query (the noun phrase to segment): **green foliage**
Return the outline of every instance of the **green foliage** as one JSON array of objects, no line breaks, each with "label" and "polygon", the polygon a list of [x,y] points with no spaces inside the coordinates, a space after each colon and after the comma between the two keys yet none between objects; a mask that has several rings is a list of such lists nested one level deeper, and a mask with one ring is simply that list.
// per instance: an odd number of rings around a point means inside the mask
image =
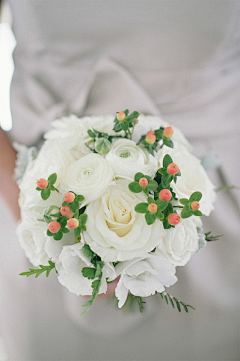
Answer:
[{"label": "green foliage", "polygon": [[124,111],[126,117],[123,121],[119,121],[117,118],[117,114],[114,120],[114,126],[113,128],[114,132],[118,133],[122,131],[125,133],[124,138],[131,139],[133,139],[132,138],[134,127],[137,123],[138,121],[139,113],[136,111],[135,111],[130,114],[128,109]]},{"label": "green foliage", "polygon": [[197,202],[201,200],[202,196],[202,193],[197,191],[193,193],[192,193],[189,199],[189,200],[185,198],[180,199],[180,203],[184,206],[181,212],[181,217],[185,219],[190,217],[193,215],[198,216],[202,216],[202,214],[200,210],[193,210],[191,206],[192,202],[197,201]]},{"label": "green foliage", "polygon": [[220,235],[214,236],[211,234],[211,230],[210,232],[205,233],[205,240],[210,242],[211,241],[216,241],[220,239],[223,235]]},{"label": "green foliage", "polygon": [[32,275],[35,275],[35,278],[39,277],[43,272],[46,272],[46,277],[48,277],[51,271],[51,270],[55,268],[55,263],[49,260],[49,262],[48,260],[49,266],[39,265],[40,268],[36,269],[34,268],[30,268],[29,271],[23,272],[19,274],[22,276],[26,276],[28,277]]},{"label": "green foliage", "polygon": [[40,191],[41,197],[43,200],[47,200],[50,196],[52,191],[56,190],[55,191],[59,192],[57,188],[54,187],[54,185],[57,179],[57,175],[58,174],[54,173],[47,178],[48,184],[46,188],[44,189],[40,189],[42,188],[36,187],[37,192],[38,191]]},{"label": "green foliage", "polygon": [[168,139],[163,136],[164,127],[160,127],[160,128],[153,131],[155,136],[156,136],[156,141],[151,145],[149,145],[146,141],[146,134],[141,136],[141,137],[137,143],[137,145],[142,145],[150,154],[154,156],[156,151],[157,151],[163,147],[164,145],[173,149],[174,145],[171,139]]},{"label": "green foliage", "polygon": [[170,188],[170,184],[173,180],[176,184],[177,178],[178,176],[182,176],[181,175],[180,169],[177,174],[173,175],[171,175],[167,172],[167,168],[169,164],[173,163],[173,161],[170,155],[168,154],[166,154],[163,159],[163,167],[158,170],[158,172],[161,176],[161,185],[163,189],[168,189]]},{"label": "green foliage", "polygon": [[182,309],[182,307],[187,314],[189,312],[189,308],[193,310],[197,310],[192,306],[190,305],[178,300],[177,298],[172,296],[168,293],[164,291],[165,292],[159,293],[162,299],[164,299],[168,306],[170,303],[171,305],[174,309],[176,305],[176,307],[179,312],[181,312]]}]

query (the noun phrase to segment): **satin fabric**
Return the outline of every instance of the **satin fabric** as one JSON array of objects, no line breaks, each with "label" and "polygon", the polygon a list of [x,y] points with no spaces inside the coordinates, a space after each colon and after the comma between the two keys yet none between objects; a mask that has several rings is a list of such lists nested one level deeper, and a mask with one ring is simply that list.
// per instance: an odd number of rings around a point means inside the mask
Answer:
[{"label": "satin fabric", "polygon": [[[236,166],[239,152],[239,83],[240,78],[239,55],[239,6],[237,1],[160,1],[144,0],[132,1],[26,0],[22,1],[10,0],[13,13],[13,29],[18,43],[14,53],[15,69],[11,90],[13,125],[11,138],[29,145],[37,143],[45,131],[49,129],[51,120],[68,114],[87,115],[112,113],[127,108],[149,114],[160,115],[166,120],[182,129],[194,145],[194,152],[201,156],[213,149],[220,161],[222,167],[209,173],[217,187],[224,183],[239,184],[239,172]],[[204,221],[206,231],[224,235],[221,241],[210,244],[195,255],[185,267],[177,269],[178,283],[168,291],[180,299],[196,306],[197,311],[186,314],[179,314],[160,299],[151,300],[148,317],[137,316],[130,327],[124,319],[114,315],[109,321],[108,305],[102,313],[102,320],[98,319],[98,304],[92,311],[92,318],[78,321],[79,311],[76,306],[81,300],[63,290],[53,274],[48,281],[43,277],[36,280],[17,276],[29,266],[17,243],[13,230],[15,226],[8,212],[1,212],[1,231],[4,242],[1,242],[1,323],[11,360],[166,360],[235,360],[239,358],[238,338],[239,328],[239,219],[238,192],[220,194],[214,213]],[[108,330],[113,326],[122,330],[117,334]]]}]

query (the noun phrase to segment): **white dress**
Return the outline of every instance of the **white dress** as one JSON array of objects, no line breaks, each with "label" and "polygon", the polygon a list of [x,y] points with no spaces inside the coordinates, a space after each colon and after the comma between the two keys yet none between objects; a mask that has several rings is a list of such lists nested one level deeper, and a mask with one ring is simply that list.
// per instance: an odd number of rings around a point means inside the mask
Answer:
[{"label": "white dress", "polygon": [[[213,149],[221,163],[221,168],[210,172],[210,176],[217,186],[224,182],[237,185],[239,181],[237,157],[239,153],[240,83],[240,7],[237,1],[161,0],[130,0],[126,1],[108,0],[9,0],[13,13],[13,28],[18,44],[14,53],[15,69],[11,91],[13,123],[12,139],[30,145],[38,143],[42,135],[50,126],[50,121],[63,115],[74,113],[79,116],[112,113],[127,108],[161,116],[167,121],[179,127],[193,143],[195,152],[201,157]],[[109,335],[106,325],[109,320],[107,306],[99,320],[96,309],[92,311],[92,324],[96,324],[97,332],[87,330],[73,321],[68,313],[63,290],[53,274],[48,281],[43,276],[37,280],[18,276],[20,272],[27,270],[29,265],[18,245],[14,232],[14,225],[8,213],[1,214],[1,231],[2,235],[0,259],[1,302],[0,307],[2,329],[11,359],[15,361],[92,360],[177,360],[188,361],[239,360],[239,349],[239,209],[236,200],[238,193],[220,193],[216,209],[205,223],[205,230],[224,235],[219,242],[210,244],[194,256],[185,268],[177,267],[179,282],[168,291],[180,299],[196,306],[197,310],[186,314],[179,314],[160,299],[150,302],[154,312],[149,311],[149,317],[136,316],[131,328],[124,317],[112,316],[111,323],[123,330],[119,334]]]}]

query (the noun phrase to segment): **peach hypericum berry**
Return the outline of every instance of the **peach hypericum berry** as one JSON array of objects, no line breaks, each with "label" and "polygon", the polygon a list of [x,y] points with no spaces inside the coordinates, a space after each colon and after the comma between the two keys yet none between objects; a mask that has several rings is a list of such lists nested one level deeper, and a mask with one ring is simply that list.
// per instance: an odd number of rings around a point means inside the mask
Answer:
[{"label": "peach hypericum berry", "polygon": [[166,189],[162,189],[159,194],[159,198],[160,200],[164,200],[168,201],[172,198],[172,194],[170,190]]},{"label": "peach hypericum berry", "polygon": [[126,117],[125,113],[123,112],[118,112],[117,115],[117,120],[121,122],[125,121]]},{"label": "peach hypericum berry", "polygon": [[191,203],[191,208],[194,210],[198,210],[200,207],[200,205],[198,201],[195,201]]},{"label": "peach hypericum berry", "polygon": [[79,222],[76,218],[72,218],[68,220],[67,223],[68,228],[73,229],[77,228],[79,226]]},{"label": "peach hypericum berry", "polygon": [[173,226],[177,225],[180,222],[181,218],[178,214],[174,213],[172,213],[168,215],[168,223]]},{"label": "peach hypericum berry", "polygon": [[153,131],[148,131],[146,135],[145,142],[150,145],[153,145],[155,142],[156,141],[156,137]]},{"label": "peach hypericum berry", "polygon": [[60,209],[60,211],[61,215],[66,217],[69,218],[73,217],[74,214],[71,210],[67,204],[66,206],[62,206]]},{"label": "peach hypericum berry", "polygon": [[171,175],[174,175],[178,173],[179,169],[178,165],[175,163],[170,163],[167,168],[167,173]]},{"label": "peach hypericum berry", "polygon": [[56,221],[53,221],[48,224],[48,228],[51,233],[57,233],[59,231],[61,227],[60,223]]},{"label": "peach hypericum berry", "polygon": [[168,139],[170,139],[172,136],[173,132],[173,128],[170,126],[168,127],[166,127],[163,131],[163,136]]},{"label": "peach hypericum berry", "polygon": [[68,202],[66,203],[71,203],[73,202],[75,198],[75,194],[71,192],[67,192],[69,193],[65,193],[63,199],[64,197],[64,201]]},{"label": "peach hypericum berry", "polygon": [[47,188],[48,184],[48,181],[46,179],[42,178],[41,178],[37,180],[37,185],[40,189],[44,189]]},{"label": "peach hypericum berry", "polygon": [[150,203],[148,206],[148,211],[151,213],[156,213],[157,211],[157,204],[153,203]]},{"label": "peach hypericum berry", "polygon": [[139,181],[139,185],[142,187],[146,187],[148,184],[148,180],[144,177],[142,177]]}]

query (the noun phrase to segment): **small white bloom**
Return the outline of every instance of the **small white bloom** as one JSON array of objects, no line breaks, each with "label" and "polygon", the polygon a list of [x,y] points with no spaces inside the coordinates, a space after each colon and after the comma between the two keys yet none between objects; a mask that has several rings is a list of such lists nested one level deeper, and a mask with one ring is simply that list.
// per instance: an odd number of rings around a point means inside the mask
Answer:
[{"label": "small white bloom", "polygon": [[[92,289],[91,285],[93,280],[88,279],[82,275],[82,269],[85,267],[94,267],[91,263],[89,258],[84,255],[82,242],[71,246],[64,246],[60,255],[59,260],[56,264],[56,268],[58,272],[58,280],[63,286],[67,287],[69,291],[79,296],[80,295],[84,296],[92,294]],[[100,290],[99,293],[106,293],[107,289],[107,285],[106,278],[116,279],[114,267],[110,263],[105,263],[102,271],[103,273]]]},{"label": "small white bloom", "polygon": [[91,153],[83,157],[77,161],[71,164],[67,170],[62,180],[61,189],[63,193],[70,190],[74,192],[79,195],[83,195],[85,199],[82,205],[88,204],[88,203],[93,201],[99,197],[112,181],[114,176],[114,173],[111,167],[105,159],[101,155]]},{"label": "small white bloom", "polygon": [[200,210],[204,215],[208,216],[214,208],[213,204],[216,200],[216,194],[214,186],[210,180],[199,159],[193,155],[184,147],[174,147],[173,149],[167,148],[169,149],[164,148],[159,151],[159,159],[161,166],[165,154],[169,154],[172,158],[174,163],[178,165],[181,173],[181,177],[177,177],[177,183],[172,182],[171,185],[178,198],[189,198],[193,192],[198,191],[202,193],[202,198],[199,203],[200,203]]},{"label": "small white bloom", "polygon": [[169,262],[153,254],[148,254],[143,257],[120,263],[116,267],[116,274],[121,276],[116,288],[115,293],[119,301],[118,305],[119,309],[123,306],[127,298],[128,292],[136,296],[147,297],[156,293],[154,292],[163,292],[165,288],[177,283],[177,279],[175,275],[175,267]]},{"label": "small white bloom", "polygon": [[119,139],[113,144],[111,149],[105,158],[109,163],[114,170],[117,177],[126,178],[134,178],[134,176],[137,172],[141,172],[146,175],[153,177],[158,169],[158,164],[157,159],[152,156],[146,149],[137,146],[135,142],[127,139]]},{"label": "small white bloom", "polygon": [[146,196],[142,193],[137,194],[130,191],[128,187],[129,181],[123,180],[117,180],[115,185],[110,185],[101,196],[101,197],[87,206],[86,212],[88,215],[86,226],[87,230],[84,234],[84,238],[94,252],[98,254],[103,260],[111,262],[128,260],[142,255],[143,253],[151,251],[157,246],[161,239],[165,234],[163,227],[162,222],[158,221],[151,225],[147,225],[143,214],[135,213],[135,206],[139,203],[146,202]]},{"label": "small white bloom", "polygon": [[166,235],[161,240],[158,246],[158,252],[156,249],[156,254],[158,254],[171,262],[174,266],[184,266],[188,262],[194,252],[195,253],[198,249],[199,234],[198,236],[196,223],[192,216],[191,218],[183,219],[181,221],[175,228],[171,228],[166,230]]}]

